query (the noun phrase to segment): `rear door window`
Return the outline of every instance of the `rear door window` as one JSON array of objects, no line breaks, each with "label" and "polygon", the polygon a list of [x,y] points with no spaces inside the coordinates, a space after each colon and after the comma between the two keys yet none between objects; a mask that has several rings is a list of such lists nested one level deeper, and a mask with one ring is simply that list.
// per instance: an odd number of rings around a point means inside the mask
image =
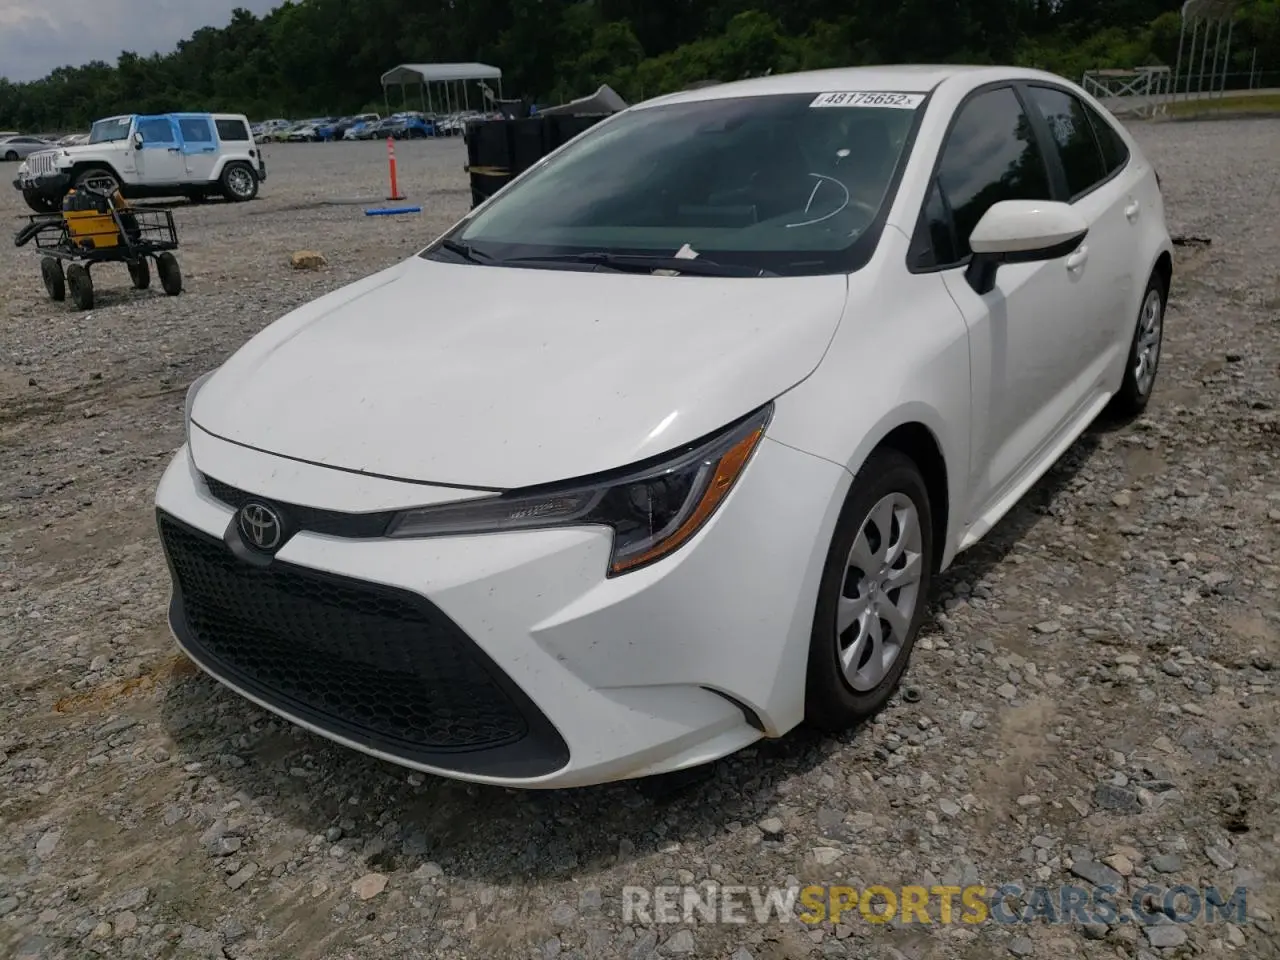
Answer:
[{"label": "rear door window", "polygon": [[203,143],[212,142],[211,128],[208,120],[201,118],[184,118],[179,121],[179,125],[183,139],[188,142]]},{"label": "rear door window", "polygon": [[1040,86],[1029,86],[1027,90],[1032,103],[1037,107],[1048,125],[1064,171],[1070,196],[1073,201],[1090,192],[1109,176],[1093,127],[1084,105],[1078,98],[1063,90]]},{"label": "rear door window", "polygon": [[1084,109],[1089,118],[1100,146],[1108,176],[1114,174],[1129,162],[1129,149],[1120,135],[1111,124],[1096,111],[1085,104]]}]

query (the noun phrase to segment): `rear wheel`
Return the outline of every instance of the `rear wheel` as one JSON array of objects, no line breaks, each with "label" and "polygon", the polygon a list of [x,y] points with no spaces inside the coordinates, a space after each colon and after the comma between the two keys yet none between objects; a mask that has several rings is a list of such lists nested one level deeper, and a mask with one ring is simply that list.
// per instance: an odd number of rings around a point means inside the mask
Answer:
[{"label": "rear wheel", "polygon": [[14,162],[18,160],[19,156],[16,151],[10,150],[5,153],[4,159],[9,162]]},{"label": "rear wheel", "polygon": [[1151,277],[1143,296],[1121,386],[1110,405],[1110,413],[1123,418],[1137,417],[1145,410],[1153,391],[1162,349],[1163,323],[1168,292],[1163,279],[1158,273]]},{"label": "rear wheel", "polygon": [[73,263],[66,269],[66,281],[73,302],[79,311],[92,309],[94,302],[94,291],[90,272],[83,264]]},{"label": "rear wheel", "polygon": [[156,257],[157,270],[163,291],[170,296],[176,296],[182,292],[182,277],[180,268],[176,258],[171,252],[163,252]]},{"label": "rear wheel", "polygon": [[220,178],[221,189],[227,200],[235,202],[244,202],[254,199],[258,192],[259,184],[257,175],[248,164],[241,162],[227,164]]},{"label": "rear wheel", "polygon": [[48,294],[52,300],[61,302],[65,300],[66,294],[66,281],[61,261],[53,257],[43,257],[41,261],[41,271],[44,284]]},{"label": "rear wheel", "polygon": [[128,263],[128,269],[133,287],[139,290],[144,290],[148,289],[151,279],[151,274],[148,262],[145,257],[135,262]]},{"label": "rear wheel", "polygon": [[899,451],[888,449],[874,452],[856,476],[833,535],[821,581],[810,645],[806,697],[806,720],[829,733],[843,730],[879,712],[895,691],[907,667],[915,640],[926,613],[934,554],[931,508],[925,482],[916,464]]}]

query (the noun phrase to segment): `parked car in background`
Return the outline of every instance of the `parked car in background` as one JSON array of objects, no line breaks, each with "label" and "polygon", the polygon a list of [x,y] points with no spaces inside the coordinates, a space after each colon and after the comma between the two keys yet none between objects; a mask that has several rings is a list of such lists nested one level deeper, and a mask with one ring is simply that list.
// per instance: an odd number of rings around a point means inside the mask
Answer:
[{"label": "parked car in background", "polygon": [[47,149],[56,146],[54,142],[35,136],[14,135],[6,137],[0,137],[0,159],[11,162],[24,159],[34,152]]},{"label": "parked car in background", "polygon": [[230,201],[253,200],[268,172],[243,114],[174,113],[161,115],[124,115],[95,121],[85,144],[66,147],[53,146],[31,154],[20,166],[14,184],[32,209],[42,213],[57,210],[68,190],[88,184],[110,191],[118,188],[125,198],[184,196],[197,201],[217,192]]},{"label": "parked car in background", "polygon": [[362,140],[384,138],[391,135],[391,131],[396,125],[394,118],[390,117],[365,124],[359,128],[353,139]]},{"label": "parked car in background", "polygon": [[284,142],[293,130],[306,124],[300,122],[284,121],[271,121],[265,128],[259,142]]},{"label": "parked car in background", "polygon": [[266,135],[278,130],[288,129],[293,124],[285,119],[272,119],[253,125],[251,129],[256,139],[262,141]]},{"label": "parked car in background", "polygon": [[468,111],[464,112],[454,113],[440,119],[437,125],[437,134],[443,136],[455,136],[464,135],[468,122],[484,119],[486,115],[478,111]]},{"label": "parked car in background", "polygon": [[381,122],[381,118],[358,121],[345,130],[341,138],[346,141],[358,140],[367,138],[364,134],[373,126]]},{"label": "parked car in background", "polygon": [[264,329],[187,392],[184,440],[157,487],[158,531],[173,582],[169,621],[178,643],[207,673],[264,708],[349,747],[433,774],[513,787],[570,787],[689,769],[808,723],[836,735],[880,711],[896,692],[931,606],[931,580],[987,535],[1106,408],[1127,419],[1143,412],[1155,386],[1174,259],[1158,175],[1132,135],[1080,87],[1048,72],[1001,67],[885,66],[766,77],[660,97],[608,117],[524,173],[413,257],[303,306]]},{"label": "parked car in background", "polygon": [[316,142],[322,139],[320,132],[324,127],[335,122],[336,118],[314,118],[299,123],[287,131],[284,139],[288,142]]},{"label": "parked car in background", "polygon": [[62,137],[55,143],[59,146],[73,146],[85,143],[89,140],[89,134],[84,133],[73,134]]},{"label": "parked car in background", "polygon": [[344,139],[346,132],[360,124],[380,121],[380,115],[376,113],[365,113],[342,118],[334,122],[317,126],[317,132],[321,140],[330,141]]}]

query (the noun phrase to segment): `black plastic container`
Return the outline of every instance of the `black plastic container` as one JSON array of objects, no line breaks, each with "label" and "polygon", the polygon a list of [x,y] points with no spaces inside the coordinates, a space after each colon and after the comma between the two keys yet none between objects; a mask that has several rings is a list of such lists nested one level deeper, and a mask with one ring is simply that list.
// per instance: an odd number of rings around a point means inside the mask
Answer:
[{"label": "black plastic container", "polygon": [[467,126],[466,137],[468,156],[467,169],[470,179],[473,208],[487,199],[513,178],[580,133],[606,118],[607,114],[585,116],[557,115],[519,119],[506,119],[474,121]]}]

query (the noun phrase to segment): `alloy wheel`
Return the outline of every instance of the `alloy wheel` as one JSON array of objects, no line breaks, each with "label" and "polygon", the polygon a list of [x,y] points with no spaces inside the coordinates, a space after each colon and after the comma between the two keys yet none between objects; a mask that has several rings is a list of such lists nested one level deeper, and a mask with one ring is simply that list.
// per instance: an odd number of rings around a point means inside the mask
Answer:
[{"label": "alloy wheel", "polygon": [[923,537],[918,510],[907,495],[894,492],[880,499],[862,522],[847,560],[843,588],[836,615],[836,648],[843,675],[854,692],[868,692],[881,683],[905,648],[918,603],[923,569]]},{"label": "alloy wheel", "polygon": [[229,188],[237,197],[248,197],[253,191],[252,175],[245,169],[241,167],[236,167],[228,173],[227,183]]},{"label": "alloy wheel", "polygon": [[1161,293],[1154,289],[1149,291],[1141,309],[1133,364],[1134,382],[1139,396],[1146,396],[1152,388],[1156,373],[1162,344],[1163,314],[1164,305]]}]

